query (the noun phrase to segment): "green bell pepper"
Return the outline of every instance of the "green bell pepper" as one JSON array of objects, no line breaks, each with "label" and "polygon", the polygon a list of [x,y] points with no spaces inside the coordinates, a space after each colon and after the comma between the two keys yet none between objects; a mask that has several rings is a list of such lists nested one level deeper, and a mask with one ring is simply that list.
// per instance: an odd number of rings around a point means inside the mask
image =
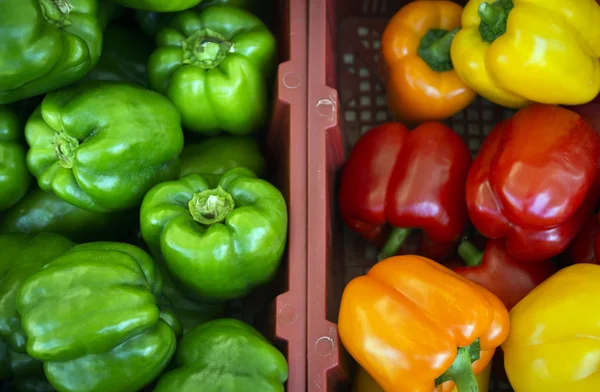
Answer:
[{"label": "green bell pepper", "polygon": [[[238,167],[246,167],[252,170],[260,176],[264,175],[265,160],[261,153],[260,148],[256,140],[245,136],[216,136],[197,143],[186,145],[181,155],[181,176],[192,173],[220,176],[229,170]],[[224,303],[204,303],[188,299],[171,280],[159,253],[155,255],[158,264],[162,269],[164,279],[163,294],[165,306],[173,311],[182,324],[183,333],[187,333],[191,329],[198,325],[222,316],[225,309]]]},{"label": "green bell pepper", "polygon": [[35,236],[23,234],[8,234],[0,235],[0,275],[2,279],[0,283],[0,337],[7,342],[12,350],[22,353],[26,353],[26,337],[21,324],[21,318],[16,308],[16,297],[24,281],[34,274],[43,269],[45,265],[66,252],[76,244],[62,236],[51,233],[43,233]]},{"label": "green bell pepper", "polygon": [[2,0],[0,5],[0,75],[2,82],[0,86],[0,104],[14,102],[72,84],[83,77],[98,61],[102,48],[102,31],[97,14],[97,0]]},{"label": "green bell pepper", "polygon": [[153,44],[148,40],[138,31],[132,28],[128,28],[117,25],[111,25],[105,30],[103,51],[99,61],[95,67],[84,77],[84,80],[106,80],[128,82],[134,83],[147,88],[148,82],[148,78],[146,70],[147,61],[154,48]]},{"label": "green bell pepper", "polygon": [[173,12],[182,11],[193,7],[203,0],[115,0],[119,3],[126,7],[135,9],[159,12]]},{"label": "green bell pepper", "polygon": [[288,367],[285,357],[264,337],[254,328],[240,321],[233,319],[219,319],[204,324],[193,329],[180,340],[173,362],[175,368],[161,376],[153,392],[185,392],[208,391],[237,392],[283,392],[285,383],[288,377]]},{"label": "green bell pepper", "polygon": [[[176,13],[169,13],[140,10],[136,10],[135,15],[135,19],[142,31],[150,37],[155,38],[160,29],[161,29],[171,22]],[[252,12],[256,9],[257,3],[252,0],[204,0],[194,7],[195,10],[202,10],[210,6],[217,5],[228,5],[237,7]]]},{"label": "green bell pepper", "polygon": [[45,191],[54,191],[60,198],[80,208],[100,212],[123,210],[139,206],[144,194],[155,184],[178,176],[180,169],[178,157],[183,148],[183,135],[177,110],[161,95],[138,86],[112,82],[87,82],[54,92],[49,93],[27,123],[25,133],[30,149],[27,155],[27,161],[30,172],[37,178],[40,188]]},{"label": "green bell pepper", "polygon": [[23,353],[19,353],[12,350],[7,343],[0,339],[0,380],[12,378],[10,387],[10,391],[25,392],[37,392],[54,391],[54,389],[47,380],[44,373],[42,362],[38,361]]},{"label": "green bell pepper", "polygon": [[22,200],[6,211],[0,219],[0,233],[17,233],[38,234],[44,232],[51,232],[65,236],[76,242],[105,241],[122,240],[133,233],[133,227],[139,219],[138,209],[114,212],[97,212],[85,210],[70,204],[60,198],[52,192],[45,192],[34,185]]},{"label": "green bell pepper", "polygon": [[157,37],[158,48],[152,53],[148,62],[148,72],[151,87],[168,97],[181,113],[184,128],[206,135],[217,134],[220,130],[233,134],[248,134],[265,124],[268,114],[267,85],[276,63],[276,43],[272,34],[259,18],[244,10],[229,6],[214,6],[201,11],[185,11],[176,15],[169,25],[161,30]]},{"label": "green bell pepper", "polygon": [[27,168],[26,159],[26,150],[21,141],[23,138],[23,131],[17,116],[8,108],[4,106],[0,106],[0,211],[7,209],[19,201],[25,194],[29,186],[31,180],[31,176]]},{"label": "green bell pepper", "polygon": [[192,173],[221,175],[231,169],[238,167],[245,167],[253,171],[257,176],[263,177],[265,169],[265,159],[262,154],[258,143],[256,140],[246,136],[216,136],[204,140],[195,144],[186,144],[181,155],[181,176]]},{"label": "green bell pepper", "polygon": [[153,252],[161,254],[172,278],[186,290],[186,294],[196,299],[225,300],[240,298],[248,294],[256,287],[270,281],[276,273],[286,245],[288,220],[286,203],[280,191],[268,182],[257,178],[253,172],[245,168],[235,168],[223,174],[217,182],[213,181],[215,176],[209,175],[188,174],[178,180],[162,183],[152,188],[144,198],[141,208],[140,217],[142,236]]},{"label": "green bell pepper", "polygon": [[22,285],[29,277],[43,269],[46,264],[68,251],[76,244],[61,235],[49,233],[44,233],[36,236],[21,234],[14,234],[0,235],[0,274],[3,278],[0,282],[0,350],[1,378],[9,377],[14,378],[12,388],[17,391],[23,392],[36,391],[50,391],[54,390],[46,380],[41,362],[30,357],[26,352],[26,336],[22,327],[20,315],[16,308],[16,298]]},{"label": "green bell pepper", "polygon": [[123,243],[100,242],[78,245],[50,263],[41,271],[30,277],[23,285],[16,299],[17,308],[21,315],[23,328],[27,336],[27,352],[33,357],[43,361],[46,375],[53,386],[60,392],[135,392],[145,386],[161,373],[171,359],[176,347],[176,339],[173,329],[160,316],[160,311],[156,303],[162,287],[161,275],[148,254],[135,246]]}]

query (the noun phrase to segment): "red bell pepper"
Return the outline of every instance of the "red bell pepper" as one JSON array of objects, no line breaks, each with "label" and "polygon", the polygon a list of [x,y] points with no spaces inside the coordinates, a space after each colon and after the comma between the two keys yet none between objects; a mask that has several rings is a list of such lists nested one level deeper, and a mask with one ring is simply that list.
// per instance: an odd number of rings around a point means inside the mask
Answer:
[{"label": "red bell pepper", "polygon": [[570,246],[569,252],[572,260],[575,263],[589,263],[600,264],[600,220],[598,215],[592,215],[586,222],[581,230]]},{"label": "red bell pepper", "polygon": [[600,94],[594,100],[586,104],[582,105],[568,107],[569,109],[574,111],[580,114],[596,131],[600,133]]},{"label": "red bell pepper", "polygon": [[[370,130],[359,139],[350,154],[342,173],[339,202],[343,220],[351,229],[367,239],[379,244],[384,243],[379,260],[395,255],[412,229],[419,228],[425,233],[422,245],[430,250],[450,249],[449,245],[458,241],[467,223],[466,206],[464,196],[465,183],[471,160],[470,152],[463,140],[447,126],[438,122],[427,122],[410,131],[400,123],[387,123]],[[427,252],[419,252],[427,256]]]},{"label": "red bell pepper", "polygon": [[466,189],[466,199],[469,215],[476,229],[488,238],[494,239],[505,238],[508,251],[516,258],[527,261],[537,261],[550,258],[564,251],[576,235],[594,208],[600,192],[599,158],[600,154],[600,136],[577,113],[557,106],[534,104],[519,111],[509,120],[499,123],[486,139],[469,172]]},{"label": "red bell pepper", "polygon": [[509,311],[516,304],[538,285],[556,272],[557,268],[551,260],[546,260],[534,263],[528,263],[517,260],[506,249],[505,240],[489,240],[483,252],[468,241],[463,241],[458,248],[458,253],[464,261],[463,266],[452,264],[447,266],[466,278],[484,287],[499,297]]}]

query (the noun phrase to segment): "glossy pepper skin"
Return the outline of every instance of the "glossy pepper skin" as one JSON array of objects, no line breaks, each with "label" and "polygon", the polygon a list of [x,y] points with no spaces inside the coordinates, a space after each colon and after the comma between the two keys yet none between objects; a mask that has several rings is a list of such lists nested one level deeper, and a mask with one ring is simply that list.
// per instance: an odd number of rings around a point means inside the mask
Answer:
[{"label": "glossy pepper skin", "polygon": [[131,8],[159,12],[173,12],[182,11],[194,7],[203,0],[171,0],[167,1],[161,0],[114,0],[118,3],[126,7]]},{"label": "glossy pepper skin", "polygon": [[117,25],[110,25],[104,33],[104,43],[101,57],[96,65],[84,78],[84,80],[104,80],[134,83],[144,87],[148,87],[147,61],[154,48],[153,43],[144,37],[142,33],[136,29],[129,27],[124,27]]},{"label": "glossy pepper skin", "polygon": [[148,60],[148,73],[151,87],[166,96],[180,111],[184,128],[206,135],[215,134],[221,131],[238,135],[247,134],[264,125],[268,115],[267,85],[276,63],[276,43],[272,34],[259,18],[244,10],[229,6],[214,6],[201,11],[185,11],[176,15],[169,25],[160,31],[156,40],[158,47]]},{"label": "glossy pepper skin", "polygon": [[600,288],[597,283],[600,278],[600,266],[593,264],[577,264],[561,270],[536,288],[511,310],[511,332],[503,346],[505,367],[510,383],[516,392],[560,391],[579,392],[595,391],[600,389],[597,363],[591,358],[597,358],[600,348],[599,340],[600,332],[600,314],[597,304]]},{"label": "glossy pepper skin", "polygon": [[411,131],[399,123],[387,123],[372,129],[362,136],[351,151],[342,173],[339,200],[342,217],[347,226],[365,238],[377,242],[381,236],[388,236],[386,225],[394,227],[380,255],[380,259],[396,254],[411,228],[421,228],[429,242],[447,245],[459,239],[468,221],[464,199],[464,188],[471,160],[469,150],[461,138],[448,127],[438,122],[427,122]]},{"label": "glossy pepper skin", "polygon": [[[141,29],[150,37],[154,38],[160,30],[168,24],[174,17],[176,13],[169,13],[140,10],[136,10],[135,15],[135,19]],[[257,4],[252,0],[204,0],[194,7],[195,10],[202,10],[208,7],[216,5],[228,5],[233,6],[252,12],[257,8]]]},{"label": "glossy pepper skin", "polygon": [[569,252],[573,262],[576,263],[589,263],[600,264],[600,220],[598,215],[595,214],[590,216],[582,228],[569,247]]},{"label": "glossy pepper skin", "polygon": [[97,0],[5,0],[0,3],[0,36],[5,38],[0,41],[0,81],[0,104],[15,102],[19,100],[48,92],[71,84],[82,78],[98,61],[102,48],[102,31],[97,15]]},{"label": "glossy pepper skin", "polygon": [[247,168],[237,168],[224,173],[216,183],[213,176],[189,174],[177,180],[159,184],[149,191],[142,203],[140,216],[141,232],[144,239],[154,253],[162,255],[170,274],[189,295],[197,299],[225,300],[241,298],[257,287],[270,281],[278,268],[286,245],[288,216],[286,203],[278,188],[259,178]]},{"label": "glossy pepper skin", "polygon": [[284,356],[270,342],[251,326],[234,319],[218,319],[195,328],[180,340],[173,362],[174,369],[161,376],[153,392],[184,392],[207,391],[240,392],[284,392],[284,384],[288,377],[288,366]]},{"label": "glossy pepper skin", "polygon": [[53,386],[60,392],[72,392],[138,391],[161,373],[169,362],[175,350],[176,344],[175,334],[167,322],[161,319],[155,299],[160,295],[162,280],[149,255],[133,245],[111,242],[99,242],[77,245],[25,281],[17,297],[16,303],[27,338],[27,351],[31,356],[44,362],[45,373]]},{"label": "glossy pepper skin", "polygon": [[[358,366],[357,373],[353,385],[352,392],[385,392],[362,367]],[[491,372],[491,362],[486,368],[476,375],[477,383],[480,392],[488,392],[489,381]],[[451,392],[459,392],[456,386]]]},{"label": "glossy pepper skin", "polygon": [[41,190],[54,192],[64,200],[80,208],[98,212],[117,211],[139,206],[144,195],[151,187],[162,181],[176,178],[180,171],[178,157],[183,148],[183,134],[180,124],[180,116],[169,101],[155,92],[130,84],[111,82],[88,82],[50,93],[44,99],[27,123],[25,133],[30,149],[27,155],[28,169],[36,176]]},{"label": "glossy pepper skin", "polygon": [[410,255],[392,257],[375,264],[366,275],[353,279],[346,287],[342,296],[338,322],[339,335],[344,346],[353,357],[374,379],[385,391],[412,392],[432,392],[437,385],[444,391],[451,391],[454,387],[453,380],[460,391],[477,391],[475,375],[483,371],[491,359],[495,350],[505,339],[509,331],[509,321],[507,309],[494,294],[437,263],[424,257]]},{"label": "glossy pepper skin", "polygon": [[600,91],[600,24],[600,5],[594,0],[567,0],[563,1],[527,0],[469,0],[462,15],[462,30],[457,33],[452,44],[451,53],[455,69],[459,76],[479,94],[491,101],[506,107],[519,108],[533,102],[552,104],[579,105],[591,101]]},{"label": "glossy pepper skin", "polygon": [[244,167],[249,169],[255,173],[259,178],[264,176],[266,164],[265,159],[261,152],[258,142],[254,139],[247,136],[240,136],[224,135],[222,136],[215,136],[193,144],[186,144],[180,157],[181,161],[181,176],[192,173],[221,175],[230,170],[237,167]]},{"label": "glossy pepper skin", "polygon": [[459,247],[458,252],[466,265],[453,268],[455,272],[487,289],[498,297],[509,311],[524,297],[533,289],[556,272],[557,268],[551,260],[545,260],[534,263],[528,263],[516,259],[507,251],[505,241],[500,239],[488,241],[484,251],[481,251],[468,241],[463,241]]},{"label": "glossy pepper skin", "polygon": [[52,192],[45,192],[34,185],[31,190],[14,206],[4,212],[0,221],[0,233],[15,233],[38,234],[45,232],[51,232],[65,236],[74,241],[79,242],[122,240],[129,234],[133,234],[133,226],[138,218],[138,213],[137,209],[114,212],[95,212],[82,209],[66,202]]},{"label": "glossy pepper skin", "polygon": [[600,136],[576,113],[556,106],[536,104],[520,110],[509,120],[499,123],[486,139],[470,170],[466,188],[466,198],[470,219],[479,232],[491,239],[505,239],[508,251],[516,258],[526,261],[537,261],[550,258],[564,251],[592,212],[598,199],[598,164],[600,153]]},{"label": "glossy pepper skin", "polygon": [[24,146],[23,129],[17,116],[12,110],[5,106],[0,106],[0,212],[10,207],[19,201],[25,194],[31,181],[31,176],[27,168],[26,159],[26,150]]},{"label": "glossy pepper skin", "polygon": [[386,74],[386,94],[390,111],[399,122],[418,123],[425,121],[445,119],[464,109],[477,95],[458,76],[454,70],[450,56],[450,46],[453,38],[461,25],[462,6],[450,1],[420,1],[409,3],[394,15],[387,25],[382,37],[381,47]]}]

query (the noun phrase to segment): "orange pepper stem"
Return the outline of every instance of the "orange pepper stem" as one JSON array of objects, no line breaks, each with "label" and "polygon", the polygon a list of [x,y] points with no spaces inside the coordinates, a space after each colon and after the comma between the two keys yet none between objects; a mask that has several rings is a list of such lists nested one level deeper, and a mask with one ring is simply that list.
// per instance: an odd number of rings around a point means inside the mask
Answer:
[{"label": "orange pepper stem", "polygon": [[380,252],[378,256],[378,261],[381,261],[392,256],[396,255],[399,250],[410,233],[412,229],[406,228],[394,228],[391,233],[387,241]]},{"label": "orange pepper stem", "polygon": [[472,363],[479,359],[480,355],[480,346],[479,339],[478,339],[469,346],[458,348],[456,358],[450,367],[439,377],[435,381],[436,387],[445,382],[451,380],[455,382],[458,392],[479,392],[479,388],[477,380],[472,368]]},{"label": "orange pepper stem", "polygon": [[478,14],[481,20],[479,27],[479,31],[482,37],[483,41],[491,43],[506,32],[508,16],[514,5],[513,0],[498,0],[491,4],[487,2],[481,3],[478,9]]},{"label": "orange pepper stem", "polygon": [[439,29],[430,29],[423,37],[417,50],[419,57],[424,60],[431,69],[437,72],[443,72],[452,70],[453,66],[450,54],[451,45],[455,35],[460,29],[456,28],[450,31]]},{"label": "orange pepper stem", "polygon": [[458,252],[460,256],[468,267],[475,267],[481,265],[482,260],[484,252],[481,251],[470,242],[466,240],[461,242],[458,248]]}]

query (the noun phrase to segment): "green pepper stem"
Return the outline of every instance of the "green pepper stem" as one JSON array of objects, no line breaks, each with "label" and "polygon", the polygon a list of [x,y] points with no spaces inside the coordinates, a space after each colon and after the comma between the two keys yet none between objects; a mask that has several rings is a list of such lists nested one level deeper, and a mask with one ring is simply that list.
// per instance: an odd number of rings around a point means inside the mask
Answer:
[{"label": "green pepper stem", "polygon": [[58,27],[69,25],[71,23],[68,16],[73,7],[68,0],[39,0],[40,8],[41,6],[42,13],[46,21]]},{"label": "green pepper stem", "polygon": [[480,266],[483,258],[484,252],[481,251],[470,242],[464,239],[458,248],[458,252],[460,256],[463,260],[467,266],[472,267]]},{"label": "green pepper stem", "polygon": [[433,71],[440,72],[451,71],[453,68],[450,52],[451,47],[454,37],[460,28],[456,28],[450,31],[438,29],[431,29],[424,35],[417,50],[418,54]]},{"label": "green pepper stem", "polygon": [[380,252],[378,256],[378,261],[381,261],[389,257],[396,255],[399,250],[402,246],[404,242],[409,235],[412,229],[406,228],[394,228],[391,233],[387,241]]},{"label": "green pepper stem", "polygon": [[478,14],[481,20],[479,28],[483,41],[490,43],[502,35],[506,32],[508,16],[514,5],[512,0],[498,0],[491,4],[487,2],[481,3],[478,9]]},{"label": "green pepper stem", "polygon": [[71,136],[64,132],[60,132],[54,135],[54,146],[57,156],[60,165],[65,168],[72,169],[75,158],[75,152],[79,145],[79,141],[75,138]]},{"label": "green pepper stem", "polygon": [[217,188],[204,191],[194,194],[188,205],[191,216],[192,215],[193,219],[202,224],[207,225],[222,222],[235,207],[235,203],[231,195],[222,188],[219,185]]},{"label": "green pepper stem", "polygon": [[183,63],[194,65],[206,69],[211,69],[219,65],[233,49],[233,43],[226,40],[224,36],[210,29],[204,29],[196,33],[181,42],[184,55]]},{"label": "green pepper stem", "polygon": [[480,346],[479,339],[478,339],[469,346],[458,348],[456,358],[450,367],[439,377],[435,381],[436,387],[445,382],[451,380],[455,382],[458,392],[479,392],[479,388],[477,380],[472,368],[472,363],[480,358]]}]

